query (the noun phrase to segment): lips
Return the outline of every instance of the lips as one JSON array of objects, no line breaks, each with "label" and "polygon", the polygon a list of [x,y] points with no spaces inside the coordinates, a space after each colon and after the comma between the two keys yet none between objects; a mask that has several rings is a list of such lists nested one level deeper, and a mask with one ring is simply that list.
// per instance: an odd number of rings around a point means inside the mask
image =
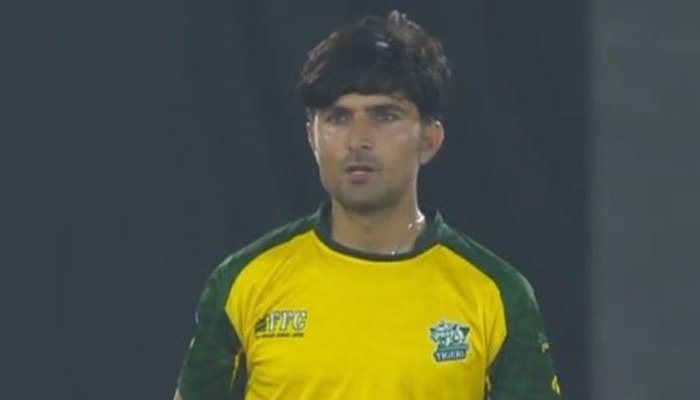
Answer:
[{"label": "lips", "polygon": [[348,177],[350,183],[354,185],[360,185],[368,183],[375,174],[377,170],[372,164],[353,163],[348,165],[345,169],[346,176]]},{"label": "lips", "polygon": [[347,166],[345,170],[346,172],[351,173],[367,173],[376,171],[376,170],[372,165],[366,164],[352,164],[348,166]]}]

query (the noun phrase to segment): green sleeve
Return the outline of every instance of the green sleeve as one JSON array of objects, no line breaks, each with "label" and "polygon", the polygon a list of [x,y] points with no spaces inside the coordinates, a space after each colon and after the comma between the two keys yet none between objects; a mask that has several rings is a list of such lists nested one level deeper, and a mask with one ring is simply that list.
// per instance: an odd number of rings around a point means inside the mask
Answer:
[{"label": "green sleeve", "polygon": [[178,376],[178,388],[184,400],[244,400],[246,379],[245,361],[241,343],[226,314],[224,307],[233,281],[221,266],[213,273],[206,284],[197,308],[195,333]]},{"label": "green sleeve", "polygon": [[506,293],[502,293],[505,305],[507,332],[506,338],[489,372],[490,387],[489,400],[550,400],[561,399],[560,389],[540,312],[532,288],[523,277],[512,282]]}]

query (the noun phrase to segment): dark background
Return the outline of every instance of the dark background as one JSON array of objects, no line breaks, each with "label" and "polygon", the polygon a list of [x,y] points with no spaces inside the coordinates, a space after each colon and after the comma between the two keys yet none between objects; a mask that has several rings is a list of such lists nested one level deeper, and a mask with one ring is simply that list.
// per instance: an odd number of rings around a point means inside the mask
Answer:
[{"label": "dark background", "polygon": [[[47,3],[27,2],[2,5],[0,141],[0,285],[2,362],[0,368],[0,397],[16,399],[171,399],[179,366],[192,331],[195,303],[207,274],[229,253],[273,227],[313,210],[324,198],[304,135],[304,113],[293,89],[298,71],[308,50],[336,27],[369,12],[382,14],[396,7],[441,38],[452,60],[455,78],[453,105],[446,121],[447,139],[441,155],[424,172],[421,183],[423,206],[439,208],[451,224],[513,263],[530,279],[538,293],[566,399],[610,398],[694,398],[687,375],[658,370],[698,351],[687,326],[675,336],[644,336],[649,321],[661,331],[677,316],[698,309],[691,295],[658,301],[655,320],[634,311],[655,288],[657,266],[666,258],[639,257],[637,250],[655,239],[654,232],[678,233],[689,241],[697,237],[698,171],[694,104],[697,85],[698,29],[689,17],[682,29],[669,22],[693,9],[661,13],[646,1],[630,15],[621,0],[597,4],[582,0],[497,1],[207,1],[203,0],[73,1]],[[651,180],[665,196],[639,203],[638,188],[648,189],[649,177],[629,181],[639,170],[636,149],[650,149],[644,167],[677,165]],[[694,272],[686,246],[670,239],[674,267]],[[657,340],[673,344],[670,354],[655,346],[657,357],[631,359]],[[658,30],[667,35],[654,58],[636,38],[652,43]],[[671,121],[681,125],[671,143],[657,133]],[[655,108],[659,93],[638,88],[662,86],[667,108]],[[646,65],[660,65],[628,79],[643,54]],[[677,219],[645,218],[668,208],[677,210]],[[662,58],[686,62],[680,71],[662,65]],[[637,120],[651,109],[657,112],[656,124]],[[619,295],[618,285],[637,288],[632,297]],[[634,112],[617,105],[644,103]],[[629,274],[630,263],[647,274]],[[666,51],[680,37],[686,45]],[[659,155],[654,150],[660,142],[669,148]],[[633,213],[627,213],[633,203],[643,204]],[[671,280],[662,289],[673,290]]]}]

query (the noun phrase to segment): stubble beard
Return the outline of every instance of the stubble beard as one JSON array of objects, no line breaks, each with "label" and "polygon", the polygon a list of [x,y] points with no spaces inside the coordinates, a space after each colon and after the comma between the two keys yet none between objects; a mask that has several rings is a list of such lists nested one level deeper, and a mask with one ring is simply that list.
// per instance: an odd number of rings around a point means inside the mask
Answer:
[{"label": "stubble beard", "polygon": [[396,207],[401,201],[408,187],[392,187],[370,188],[364,188],[344,187],[341,185],[330,192],[331,197],[345,210],[360,215],[370,215],[378,212]]}]

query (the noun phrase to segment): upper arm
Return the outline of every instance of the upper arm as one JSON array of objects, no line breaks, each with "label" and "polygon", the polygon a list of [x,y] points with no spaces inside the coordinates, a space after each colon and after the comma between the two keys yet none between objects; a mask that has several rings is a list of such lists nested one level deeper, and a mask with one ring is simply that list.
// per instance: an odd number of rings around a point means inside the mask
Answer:
[{"label": "upper arm", "polygon": [[517,288],[511,293],[506,305],[507,336],[496,358],[489,371],[490,391],[490,398],[494,400],[552,400],[561,398],[560,389],[543,322],[532,290],[525,281],[526,286]]},{"label": "upper arm", "polygon": [[243,392],[246,378],[244,364],[240,362],[243,354],[241,342],[229,320],[225,310],[225,303],[230,291],[231,284],[230,280],[222,279],[215,272],[208,281],[202,294],[197,308],[195,332],[178,376],[178,382],[175,400],[226,399],[236,400],[243,399]]}]

